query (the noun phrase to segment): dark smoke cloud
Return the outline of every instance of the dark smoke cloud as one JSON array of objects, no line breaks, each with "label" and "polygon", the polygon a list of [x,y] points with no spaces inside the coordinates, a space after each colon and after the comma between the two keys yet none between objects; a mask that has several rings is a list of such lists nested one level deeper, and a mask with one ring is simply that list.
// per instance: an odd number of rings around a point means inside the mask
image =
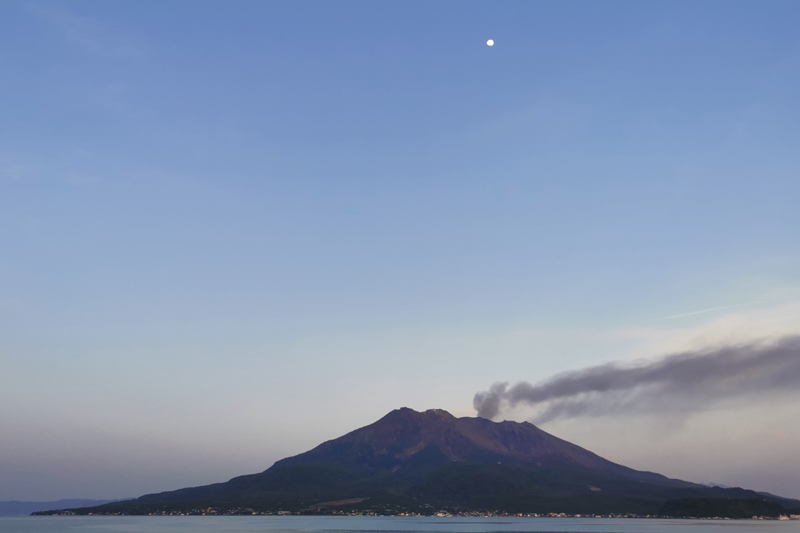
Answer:
[{"label": "dark smoke cloud", "polygon": [[497,382],[486,391],[476,393],[472,404],[482,418],[495,418],[504,408],[524,405],[538,408],[538,415],[533,418],[537,424],[560,418],[601,415],[635,411],[645,412],[668,411],[689,412],[699,410],[719,400],[742,396],[764,396],[787,390],[800,390],[800,336],[789,336],[776,341],[726,346],[713,349],[675,354],[656,360],[630,364],[612,363],[559,374],[535,385],[523,381],[509,387],[508,383]]}]

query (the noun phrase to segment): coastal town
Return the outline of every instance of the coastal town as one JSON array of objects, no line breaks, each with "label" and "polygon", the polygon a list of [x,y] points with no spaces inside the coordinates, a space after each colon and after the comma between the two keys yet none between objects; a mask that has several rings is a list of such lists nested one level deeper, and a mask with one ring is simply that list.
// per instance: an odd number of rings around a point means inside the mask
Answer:
[{"label": "coastal town", "polygon": [[[426,512],[412,512],[394,511],[390,509],[376,510],[333,510],[323,513],[317,512],[280,510],[274,511],[260,511],[249,508],[238,508],[225,509],[213,507],[208,507],[203,509],[154,511],[140,514],[143,516],[332,516],[365,517],[403,517],[426,518],[553,518],[602,519],[685,519],[708,520],[735,520],[727,517],[680,517],[656,515],[642,515],[633,513],[615,514],[589,514],[547,513],[511,513],[496,511],[473,511],[441,510]],[[769,520],[786,521],[793,520],[800,521],[800,514],[784,514],[776,517],[768,516],[753,516],[744,520]],[[57,510],[37,513],[33,515],[76,516],[75,510]],[[89,513],[85,516],[128,516],[132,513],[109,512],[107,513]]]}]

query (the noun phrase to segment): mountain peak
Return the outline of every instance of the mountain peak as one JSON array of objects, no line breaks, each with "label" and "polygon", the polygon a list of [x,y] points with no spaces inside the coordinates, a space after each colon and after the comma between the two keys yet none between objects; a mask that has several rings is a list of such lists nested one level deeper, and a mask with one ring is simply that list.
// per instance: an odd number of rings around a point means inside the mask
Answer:
[{"label": "mountain peak", "polygon": [[408,417],[413,417],[417,418],[433,416],[455,419],[455,417],[447,411],[442,409],[428,409],[424,411],[417,411],[408,407],[402,407],[388,412],[382,419],[401,416]]},{"label": "mountain peak", "polygon": [[693,497],[750,499],[757,502],[773,496],[740,489],[711,488],[650,473],[633,470],[606,460],[580,447],[555,437],[527,422],[494,422],[485,418],[467,417],[457,418],[443,409],[431,409],[421,412],[405,407],[391,411],[376,422],[324,443],[309,451],[277,462],[264,472],[238,477],[223,483],[145,496],[132,501],[104,506],[104,512],[146,513],[168,509],[204,509],[215,504],[237,508],[318,512],[327,504],[370,505],[392,502],[394,512],[402,508],[419,510],[448,504],[468,509],[503,509],[514,512],[571,511],[582,513],[640,512],[652,515],[667,499]]},{"label": "mountain peak", "polygon": [[442,409],[431,409],[420,412],[406,406],[392,411],[377,421],[317,447],[305,453],[279,461],[276,465],[342,462],[374,471],[387,470],[395,472],[401,468],[405,471],[456,461],[485,464],[510,463],[525,465],[555,464],[584,467],[604,471],[630,470],[604,459],[584,449],[546,433],[532,424],[509,421],[498,422],[476,417],[456,417]]}]

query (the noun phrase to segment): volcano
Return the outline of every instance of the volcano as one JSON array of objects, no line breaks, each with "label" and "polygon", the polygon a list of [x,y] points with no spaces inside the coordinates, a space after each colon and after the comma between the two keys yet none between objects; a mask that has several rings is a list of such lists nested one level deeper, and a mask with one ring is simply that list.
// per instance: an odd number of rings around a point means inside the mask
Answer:
[{"label": "volcano", "polygon": [[326,442],[309,451],[279,461],[261,473],[236,477],[226,482],[143,496],[134,500],[75,510],[75,514],[164,514],[208,512],[213,513],[318,513],[371,511],[377,514],[428,513],[435,509],[463,512],[486,511],[516,513],[631,514],[654,515],[667,508],[672,516],[682,516],[682,509],[704,509],[713,516],[744,514],[778,515],[788,508],[800,508],[800,502],[740,488],[710,487],[618,465],[578,446],[558,438],[527,422],[495,422],[482,418],[458,418],[439,408],[420,412],[407,408],[396,409],[376,422]]}]

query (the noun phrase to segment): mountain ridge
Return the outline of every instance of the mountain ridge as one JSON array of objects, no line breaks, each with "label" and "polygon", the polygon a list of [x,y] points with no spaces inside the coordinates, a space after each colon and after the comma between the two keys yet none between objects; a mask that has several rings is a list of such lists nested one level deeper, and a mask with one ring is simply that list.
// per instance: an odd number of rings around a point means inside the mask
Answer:
[{"label": "mountain ridge", "polygon": [[19,516],[25,516],[35,512],[51,510],[56,508],[61,509],[69,509],[83,507],[93,507],[120,500],[103,500],[76,498],[70,498],[52,501],[20,501],[16,500],[4,501],[0,501],[0,516],[6,517]]},{"label": "mountain ridge", "polygon": [[[627,513],[654,514],[669,501],[684,502],[667,508],[721,509],[718,500],[737,500],[736,513],[745,511],[764,499],[778,505],[800,506],[800,502],[739,488],[711,487],[625,467],[550,434],[527,422],[494,422],[480,417],[456,417],[440,408],[421,412],[403,408],[394,410],[373,423],[323,443],[303,453],[282,459],[260,473],[238,476],[226,482],[147,495],[134,500],[74,511],[78,514],[99,513],[137,514],[194,512],[201,509],[244,510],[251,512],[329,512],[333,501],[341,509],[378,509],[381,514],[395,514],[402,511],[418,512],[437,508],[515,512]],[[713,505],[699,504],[694,500],[713,500]]]},{"label": "mountain ridge", "polygon": [[[665,481],[670,479],[659,474],[634,470],[607,460],[583,448],[547,433],[531,423],[508,421],[496,422],[480,417],[455,417],[445,410],[434,409],[418,412],[404,406],[392,411],[377,421],[332,440],[327,441],[308,451],[276,462],[275,465],[287,465],[311,458],[343,442],[364,440],[367,435],[373,437],[369,443],[375,447],[375,433],[396,443],[400,430],[416,429],[419,433],[416,443],[403,450],[396,456],[395,466],[431,445],[438,447],[448,459],[455,461],[485,462],[492,455],[521,462],[558,461],[611,472],[625,472],[629,475]],[[380,434],[395,430],[391,440]],[[396,427],[403,423],[409,424],[418,423],[418,427]],[[445,424],[431,424],[431,417]],[[378,453],[388,454],[389,450],[385,446]],[[457,442],[456,435],[469,442]],[[480,451],[484,451],[484,458],[479,457]],[[690,483],[677,480],[670,480],[682,483]],[[388,457],[386,463],[393,463]],[[473,445],[470,451],[469,444]]]}]

